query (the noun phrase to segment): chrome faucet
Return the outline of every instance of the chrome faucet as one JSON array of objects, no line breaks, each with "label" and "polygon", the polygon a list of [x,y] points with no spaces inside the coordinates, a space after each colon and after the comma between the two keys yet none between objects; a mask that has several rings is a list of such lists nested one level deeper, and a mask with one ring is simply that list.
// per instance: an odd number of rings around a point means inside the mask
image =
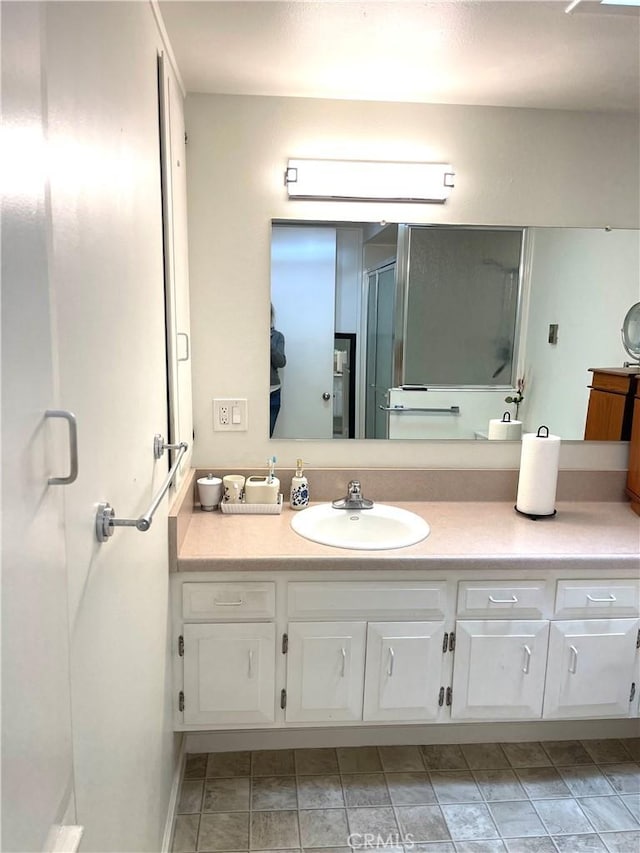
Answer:
[{"label": "chrome faucet", "polygon": [[332,507],[336,509],[355,510],[363,510],[370,509],[374,506],[374,501],[364,498],[362,495],[360,482],[356,480],[349,481],[347,489],[347,495],[343,498],[332,502]]}]

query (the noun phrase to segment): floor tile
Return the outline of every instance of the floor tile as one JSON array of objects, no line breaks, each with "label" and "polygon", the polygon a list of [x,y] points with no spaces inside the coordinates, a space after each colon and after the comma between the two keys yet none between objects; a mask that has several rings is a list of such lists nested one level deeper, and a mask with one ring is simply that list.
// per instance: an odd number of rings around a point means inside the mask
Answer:
[{"label": "floor tile", "polygon": [[431,805],[422,805],[418,806],[400,806],[395,809],[401,834],[405,838],[411,837],[414,842],[443,841],[450,840],[451,836],[442,812],[439,806]]},{"label": "floor tile", "polygon": [[482,802],[480,791],[470,771],[435,771],[430,774],[431,782],[437,798],[440,803],[459,803]]},{"label": "floor tile", "polygon": [[241,752],[215,753],[209,754],[208,758],[206,774],[207,778],[218,777],[249,776],[251,765],[251,752]]},{"label": "floor tile", "polygon": [[344,796],[347,807],[389,805],[391,801],[385,778],[382,773],[370,773],[368,774],[349,774],[342,777]]},{"label": "floor tile", "polygon": [[191,754],[187,755],[183,777],[186,780],[200,779],[205,777],[208,758],[208,753],[201,753],[199,754]]},{"label": "floor tile", "polygon": [[636,794],[630,795],[621,795],[620,798],[635,818],[640,822],[640,795]]},{"label": "floor tile", "polygon": [[600,768],[614,789],[617,793],[630,794],[640,792],[640,766],[634,762],[629,763],[611,764],[601,765]]},{"label": "floor tile", "polygon": [[571,792],[560,775],[556,768],[523,768],[516,771],[518,777],[527,794],[531,799],[554,798],[570,796]]},{"label": "floor tile", "polygon": [[620,740],[612,739],[607,740],[586,740],[582,741],[582,745],[596,763],[612,763],[625,762],[629,760],[629,753]]},{"label": "floor tile", "polygon": [[196,849],[198,831],[200,819],[200,814],[190,814],[188,815],[178,815],[175,820],[174,835],[172,845],[172,853],[193,853]]},{"label": "floor tile", "polygon": [[300,839],[298,825],[298,815],[296,811],[262,811],[251,813],[251,850],[257,850],[295,848],[300,846]]},{"label": "floor tile", "polygon": [[391,800],[394,805],[411,805],[434,804],[436,800],[435,793],[426,773],[392,773],[386,774],[386,780]]},{"label": "floor tile", "polygon": [[341,773],[365,773],[380,772],[382,768],[377,748],[375,747],[363,747],[359,748],[339,748],[336,750],[339,767]]},{"label": "floor tile", "polygon": [[388,746],[384,747],[379,747],[379,754],[384,770],[388,772],[399,772],[422,771],[425,767],[419,747],[415,746]]},{"label": "floor tile", "polygon": [[339,809],[317,810],[303,810],[299,811],[301,842],[304,849],[317,847],[338,846],[348,845],[349,830],[347,823],[346,811]]},{"label": "floor tile", "polygon": [[337,773],[338,769],[337,757],[335,749],[297,749],[294,751],[295,761],[295,767],[297,775],[323,775]]},{"label": "floor tile", "polygon": [[200,813],[202,806],[202,800],[204,783],[203,779],[198,781],[184,781],[181,788],[180,797],[177,810],[178,814],[187,814]]},{"label": "floor tile", "polygon": [[582,798],[577,801],[594,828],[599,832],[610,831],[635,830],[640,827],[637,821],[617,796],[599,797]]},{"label": "floor tile", "polygon": [[538,837],[505,839],[505,844],[509,853],[557,853],[557,849],[550,836],[540,836]]},{"label": "floor tile", "polygon": [[249,813],[236,812],[234,813],[221,813],[205,814],[201,816],[197,850],[209,853],[216,853],[220,851],[243,851],[249,850]]},{"label": "floor tile", "polygon": [[293,750],[265,750],[252,752],[251,762],[251,772],[253,776],[287,776],[295,774],[294,757]]},{"label": "floor tile", "polygon": [[456,804],[441,806],[449,830],[454,841],[463,840],[491,839],[499,836],[487,806],[478,804]]},{"label": "floor tile", "polygon": [[528,767],[549,766],[551,761],[539,742],[525,742],[523,743],[506,743],[502,744],[503,751],[506,756],[509,763],[512,767]]},{"label": "floor tile", "polygon": [[633,760],[640,762],[640,738],[628,738],[621,741]]},{"label": "floor tile", "polygon": [[526,799],[526,794],[519,782],[513,770],[485,770],[481,771],[475,771],[473,775],[484,799],[490,801],[510,801]]},{"label": "floor tile", "polygon": [[610,853],[637,853],[640,848],[640,831],[626,832],[602,833],[601,837]]},{"label": "floor tile", "polygon": [[348,847],[320,847],[316,848],[313,848],[314,853],[353,853],[352,848]]},{"label": "floor tile", "polygon": [[463,744],[462,751],[470,768],[480,770],[508,768],[510,766],[504,753],[499,744]]},{"label": "floor tile", "polygon": [[551,800],[535,800],[533,805],[544,823],[550,835],[592,833],[594,829],[575,800],[570,799]]},{"label": "floor tile", "polygon": [[264,810],[268,811],[298,809],[296,777],[290,776],[275,776],[273,777],[260,777],[252,779],[251,806],[252,810]]},{"label": "floor tile", "polygon": [[205,782],[204,789],[204,796],[202,808],[202,812],[218,812],[249,811],[250,778],[242,777],[219,779],[210,779]]},{"label": "floor tile", "polygon": [[505,853],[506,849],[504,842],[498,838],[493,840],[471,841],[459,841],[455,843],[455,849],[456,853]]},{"label": "floor tile", "polygon": [[585,764],[592,763],[592,759],[579,741],[545,741],[541,744],[554,765],[566,765]]},{"label": "floor tile", "polygon": [[313,776],[299,776],[297,780],[298,798],[298,807],[302,809],[319,808],[323,809],[336,808],[344,808],[344,802],[341,781],[339,775],[315,775]]},{"label": "floor tile", "polygon": [[607,853],[606,847],[598,835],[592,834],[553,836],[553,840],[558,848],[559,853]]},{"label": "floor tile", "polygon": [[[456,853],[456,849],[453,842],[441,841],[442,842],[418,843],[412,843],[405,845],[404,849],[405,853]],[[387,851],[385,850],[380,853],[387,853]]]},{"label": "floor tile", "polygon": [[573,796],[584,796],[611,795],[615,792],[599,768],[595,765],[582,765],[574,767],[559,767],[558,771],[569,788]]},{"label": "floor tile", "polygon": [[489,810],[498,829],[500,836],[504,838],[515,837],[537,836],[544,835],[546,830],[532,804],[528,801],[519,801],[517,802],[498,802],[489,804]]},{"label": "floor tile", "polygon": [[347,815],[350,832],[359,836],[371,834],[376,838],[397,838],[399,834],[399,829],[393,808],[384,806],[369,808],[347,808]]},{"label": "floor tile", "polygon": [[460,746],[456,744],[446,744],[444,745],[426,745],[420,746],[427,770],[440,770],[469,769]]}]

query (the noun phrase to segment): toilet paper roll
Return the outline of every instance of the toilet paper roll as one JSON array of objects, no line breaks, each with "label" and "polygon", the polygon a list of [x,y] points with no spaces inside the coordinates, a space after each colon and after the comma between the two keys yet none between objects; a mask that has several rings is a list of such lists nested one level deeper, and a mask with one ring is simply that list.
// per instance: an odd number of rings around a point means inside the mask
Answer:
[{"label": "toilet paper roll", "polygon": [[522,438],[522,446],[516,505],[517,511],[534,516],[554,515],[561,440],[558,436],[550,435],[547,427],[540,427],[536,434],[525,434]]},{"label": "toilet paper roll", "polygon": [[502,419],[492,419],[489,421],[488,436],[488,440],[508,440],[519,441],[522,436],[522,422],[517,420],[512,420],[506,421]]}]

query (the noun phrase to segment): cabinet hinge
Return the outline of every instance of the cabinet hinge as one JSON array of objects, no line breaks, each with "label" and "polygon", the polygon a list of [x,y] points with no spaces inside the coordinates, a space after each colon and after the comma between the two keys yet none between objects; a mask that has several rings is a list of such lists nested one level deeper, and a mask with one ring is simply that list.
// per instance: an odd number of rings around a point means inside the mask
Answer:
[{"label": "cabinet hinge", "polygon": [[184,656],[184,638],[181,634],[178,639],[178,653],[180,657]]},{"label": "cabinet hinge", "polygon": [[635,682],[632,682],[630,693],[629,703],[630,702],[634,701],[636,690],[636,686]]},{"label": "cabinet hinge", "polygon": [[280,705],[281,709],[285,709],[286,708],[287,698],[287,694],[285,689],[281,689],[281,696]]},{"label": "cabinet hinge", "polygon": [[178,700],[178,707],[180,712],[184,711],[185,704],[184,699],[184,692],[180,690]]},{"label": "cabinet hinge", "polygon": [[639,628],[638,632],[636,644],[636,648],[639,649],[640,649],[640,630]]},{"label": "cabinet hinge", "polygon": [[446,691],[446,704],[447,706],[451,706],[452,702],[452,688],[448,687]]},{"label": "cabinet hinge", "polygon": [[442,650],[443,654],[447,652],[448,648],[449,634],[445,631],[443,638]]},{"label": "cabinet hinge", "polygon": [[456,638],[455,632],[451,632],[449,636],[449,651],[453,651],[455,650],[455,646]]},{"label": "cabinet hinge", "polygon": [[442,685],[442,687],[440,687],[439,692],[438,703],[439,707],[442,707],[444,703],[445,693],[445,689]]},{"label": "cabinet hinge", "polygon": [[283,633],[282,638],[282,654],[287,654],[288,652],[288,635],[287,633]]},{"label": "cabinet hinge", "polygon": [[184,141],[185,145],[188,144],[188,135],[186,131],[185,132],[184,137]]}]

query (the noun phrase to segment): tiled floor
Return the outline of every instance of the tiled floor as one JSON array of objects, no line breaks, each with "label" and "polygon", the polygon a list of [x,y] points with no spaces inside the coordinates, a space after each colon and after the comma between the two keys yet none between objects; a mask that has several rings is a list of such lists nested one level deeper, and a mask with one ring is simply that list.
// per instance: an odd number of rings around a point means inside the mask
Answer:
[{"label": "tiled floor", "polygon": [[291,750],[188,755],[173,842],[173,853],[227,853],[231,851],[311,851],[315,853],[349,853],[356,849],[391,853],[591,853],[640,853],[640,740],[561,741],[538,743],[413,746]]}]

